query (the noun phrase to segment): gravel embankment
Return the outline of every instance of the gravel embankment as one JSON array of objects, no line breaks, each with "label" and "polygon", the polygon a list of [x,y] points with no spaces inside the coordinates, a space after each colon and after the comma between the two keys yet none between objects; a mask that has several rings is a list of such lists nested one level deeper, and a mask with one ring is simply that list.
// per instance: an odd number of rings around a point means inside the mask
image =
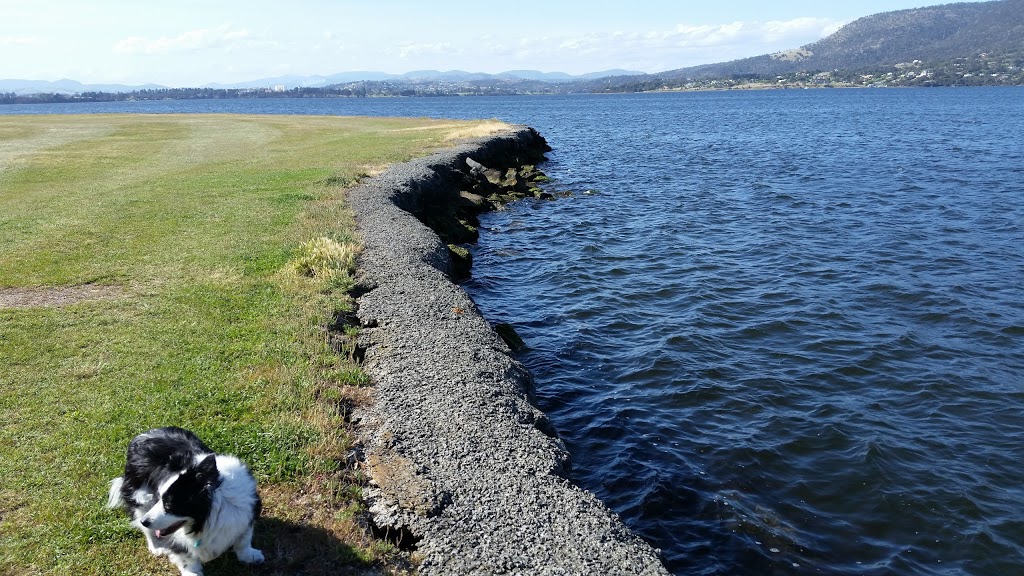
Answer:
[{"label": "gravel embankment", "polygon": [[568,481],[569,456],[545,415],[530,404],[532,377],[483,318],[467,294],[449,279],[450,259],[446,245],[413,215],[426,205],[457,198],[467,156],[489,167],[519,150],[537,152],[544,143],[532,128],[516,127],[511,131],[396,166],[352,190],[349,197],[366,247],[360,263],[363,284],[370,290],[358,298],[361,346],[366,347],[364,368],[374,381],[375,404],[358,415],[364,432],[365,464],[374,484],[366,492],[376,524],[403,538],[402,546],[414,544],[421,574],[667,574],[656,550],[632,533],[598,499]]}]

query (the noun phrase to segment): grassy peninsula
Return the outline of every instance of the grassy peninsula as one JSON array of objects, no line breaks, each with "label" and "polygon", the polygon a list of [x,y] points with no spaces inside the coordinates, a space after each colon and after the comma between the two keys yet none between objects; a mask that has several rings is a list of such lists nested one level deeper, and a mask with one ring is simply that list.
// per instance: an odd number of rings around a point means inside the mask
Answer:
[{"label": "grassy peninsula", "polygon": [[123,470],[124,449],[132,435],[154,426],[177,425],[194,430],[215,450],[237,454],[252,466],[266,507],[253,543],[267,554],[268,564],[250,573],[229,554],[206,566],[209,574],[337,573],[339,564],[355,567],[381,564],[390,555],[389,545],[371,538],[361,520],[358,471],[348,464],[350,441],[345,431],[346,409],[362,394],[366,378],[330,338],[325,326],[349,306],[352,256],[359,243],[345,200],[345,188],[390,164],[434,151],[456,139],[488,132],[495,124],[409,119],[202,115],[85,115],[77,116],[0,116],[0,479],[0,565],[2,574],[176,574],[169,561],[153,558],[121,512],[103,509],[109,480]]}]

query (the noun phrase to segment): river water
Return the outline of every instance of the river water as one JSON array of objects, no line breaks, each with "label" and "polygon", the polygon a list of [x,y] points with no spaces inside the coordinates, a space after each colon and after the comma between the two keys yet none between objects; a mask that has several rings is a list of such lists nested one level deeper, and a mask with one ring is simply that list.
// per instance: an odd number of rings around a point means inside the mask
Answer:
[{"label": "river water", "polygon": [[825,90],[542,97],[191,101],[0,107],[0,113],[209,112],[391,115],[499,119],[534,125],[555,147],[543,169],[554,179],[549,188],[574,194],[554,201],[525,201],[484,218],[482,239],[474,249],[474,277],[464,285],[490,320],[511,322],[530,347],[521,357],[536,376],[538,404],[549,414],[574,456],[574,480],[606,501],[634,529],[662,550],[675,574],[801,574],[920,575],[1024,573],[1024,137],[1024,89]]}]

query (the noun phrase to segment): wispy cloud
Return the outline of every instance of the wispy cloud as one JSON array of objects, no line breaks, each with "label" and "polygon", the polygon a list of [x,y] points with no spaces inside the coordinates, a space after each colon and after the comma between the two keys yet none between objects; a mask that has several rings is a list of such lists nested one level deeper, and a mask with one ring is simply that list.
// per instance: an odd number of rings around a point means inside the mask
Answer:
[{"label": "wispy cloud", "polygon": [[163,35],[138,35],[124,38],[113,46],[114,53],[124,56],[162,56],[169,65],[195,76],[198,69],[220,80],[230,74],[237,77],[267,75],[266,70],[286,69],[289,73],[328,73],[347,67],[403,71],[414,69],[458,69],[492,72],[511,69],[530,68],[578,73],[618,68],[655,72],[776,52],[808,44],[835,31],[843,22],[825,18],[797,18],[789,20],[741,21],[702,25],[665,23],[661,27],[641,29],[592,29],[585,32],[526,31],[520,28],[490,29],[477,36],[442,33],[429,27],[408,31],[382,33],[371,27],[364,30],[319,29],[278,28],[272,38],[261,23],[237,23],[200,27],[179,33]]},{"label": "wispy cloud", "polygon": [[576,38],[564,39],[558,48],[573,50],[585,50],[603,46],[626,46],[634,49],[645,48],[659,50],[673,48],[708,47],[739,44],[754,46],[784,42],[804,43],[811,39],[817,39],[837,29],[842,23],[833,20],[814,18],[800,18],[788,21],[746,22],[740,21],[715,25],[694,25],[680,24],[669,30],[658,30],[641,33],[589,34]]},{"label": "wispy cloud", "polygon": [[207,28],[188,31],[174,37],[166,36],[157,38],[137,37],[129,37],[115,44],[114,51],[123,54],[166,54],[201,50],[205,49],[223,47],[230,48],[241,41],[251,40],[253,36],[248,29],[235,29],[226,24],[215,28]]},{"label": "wispy cloud", "polygon": [[653,71],[682,67],[695,64],[734,59],[798,47],[826,36],[837,30],[844,22],[822,18],[798,18],[786,21],[740,21],[710,25],[679,24],[671,28],[645,31],[592,32],[571,36],[551,36],[523,38],[514,46],[499,43],[489,46],[486,51],[493,54],[513,52],[518,60],[535,62],[538,58],[603,62],[606,66],[629,67]]},{"label": "wispy cloud", "polygon": [[35,44],[39,42],[39,39],[32,36],[21,35],[17,36],[0,36],[0,46],[27,46]]},{"label": "wispy cloud", "polygon": [[831,19],[805,17],[786,21],[770,21],[760,24],[760,32],[766,40],[785,39],[789,37],[802,37],[809,34],[813,34],[822,37],[832,34],[845,24],[845,22]]},{"label": "wispy cloud", "polygon": [[428,55],[439,55],[458,56],[463,54],[464,50],[455,46],[449,41],[438,42],[404,43],[392,49],[385,50],[385,53],[404,59]]}]

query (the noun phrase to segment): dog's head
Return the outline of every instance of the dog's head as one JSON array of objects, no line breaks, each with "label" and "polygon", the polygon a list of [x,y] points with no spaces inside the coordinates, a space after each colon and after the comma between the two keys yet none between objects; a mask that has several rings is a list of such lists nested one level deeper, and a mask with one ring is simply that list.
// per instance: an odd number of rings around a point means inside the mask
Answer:
[{"label": "dog's head", "polygon": [[136,520],[141,527],[152,530],[156,538],[165,538],[183,527],[194,533],[202,530],[211,509],[213,493],[220,483],[215,457],[211,454],[190,465],[181,472],[165,481],[158,489],[158,498],[154,505]]}]

